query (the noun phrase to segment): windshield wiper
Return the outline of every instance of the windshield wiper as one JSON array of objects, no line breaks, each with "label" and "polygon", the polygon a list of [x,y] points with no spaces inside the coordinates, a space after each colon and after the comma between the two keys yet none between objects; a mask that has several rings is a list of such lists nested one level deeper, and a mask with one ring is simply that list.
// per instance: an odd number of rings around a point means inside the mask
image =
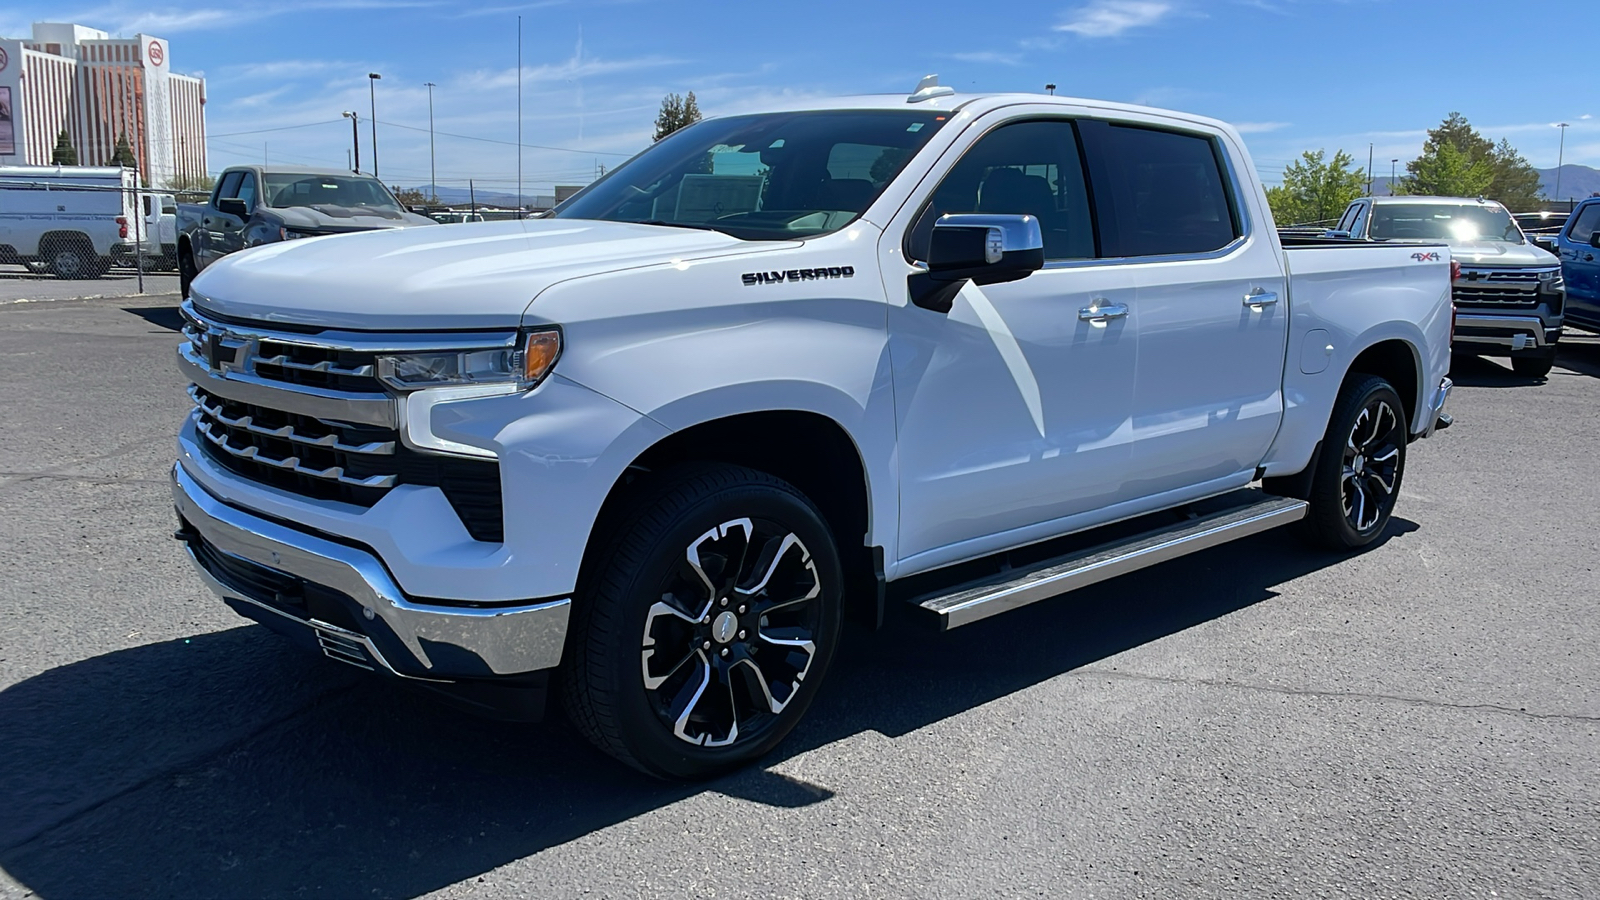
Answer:
[{"label": "windshield wiper", "polygon": [[689,229],[721,232],[723,230],[710,225],[698,223],[675,222],[656,219],[639,221],[634,224],[641,224],[657,226],[684,228]]}]

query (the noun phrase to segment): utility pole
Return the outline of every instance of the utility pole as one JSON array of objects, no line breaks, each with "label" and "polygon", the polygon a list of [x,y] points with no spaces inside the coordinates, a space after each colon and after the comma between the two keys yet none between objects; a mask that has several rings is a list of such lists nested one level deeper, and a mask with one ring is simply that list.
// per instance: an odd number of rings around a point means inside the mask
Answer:
[{"label": "utility pole", "polygon": [[352,145],[354,150],[352,171],[359,174],[360,169],[359,146],[358,115],[352,111],[342,112],[342,116],[350,119],[352,126]]},{"label": "utility pole", "polygon": [[379,168],[378,163],[378,150],[376,136],[375,91],[375,81],[381,79],[381,75],[377,73],[369,73],[369,96],[371,107],[371,138],[374,176],[378,177]]},{"label": "utility pole", "polygon": [[476,208],[475,193],[475,187],[473,179],[469,178],[469,202],[471,211],[473,216],[476,217],[477,212]]},{"label": "utility pole", "polygon": [[434,129],[433,102],[433,90],[437,85],[430,82],[424,84],[428,89],[429,98],[430,170],[430,194],[434,203],[438,202]]},{"label": "utility pole", "polygon": [[1392,196],[1396,194],[1395,188],[1398,158],[1391,159],[1391,179],[1389,185],[1389,194]]},{"label": "utility pole", "polygon": [[522,57],[522,16],[518,15],[517,20],[517,170],[519,219],[523,201],[522,197],[523,189],[522,156],[522,82],[523,78]]},{"label": "utility pole", "polygon": [[1570,125],[1564,122],[1556,125],[1560,130],[1560,147],[1558,151],[1558,159],[1557,174],[1554,199],[1558,202],[1560,201],[1561,168],[1564,162],[1564,139],[1565,131]]},{"label": "utility pole", "polygon": [[1371,197],[1374,176],[1373,175],[1373,162],[1374,144],[1369,141],[1369,164],[1367,168],[1368,179],[1367,180],[1367,195]]}]

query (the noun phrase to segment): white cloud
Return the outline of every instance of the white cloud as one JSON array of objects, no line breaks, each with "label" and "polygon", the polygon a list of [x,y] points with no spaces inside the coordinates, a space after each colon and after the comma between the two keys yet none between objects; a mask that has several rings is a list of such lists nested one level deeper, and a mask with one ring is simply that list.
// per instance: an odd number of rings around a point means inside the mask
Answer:
[{"label": "white cloud", "polygon": [[1116,37],[1131,29],[1151,25],[1166,17],[1173,9],[1173,4],[1161,0],[1097,0],[1089,5],[1073,11],[1066,22],[1056,26],[1054,30],[1074,33],[1084,37]]},{"label": "white cloud", "polygon": [[1291,123],[1279,122],[1237,122],[1233,124],[1236,130],[1241,134],[1264,133],[1275,131],[1289,127]]}]

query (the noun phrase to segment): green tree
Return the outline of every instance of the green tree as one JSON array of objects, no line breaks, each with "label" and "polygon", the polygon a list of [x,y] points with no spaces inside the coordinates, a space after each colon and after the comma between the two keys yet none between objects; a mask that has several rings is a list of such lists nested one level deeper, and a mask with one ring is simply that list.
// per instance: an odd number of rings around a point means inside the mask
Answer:
[{"label": "green tree", "polygon": [[1497,144],[1479,134],[1459,112],[1452,112],[1438,127],[1429,131],[1422,155],[1407,164],[1407,175],[1395,189],[1396,193],[1454,196],[1484,196],[1498,201],[1513,209],[1529,209],[1537,206],[1542,197],[1539,175],[1505,138]]},{"label": "green tree", "polygon": [[1533,210],[1538,208],[1544,198],[1540,175],[1512,146],[1508,139],[1502,138],[1489,161],[1494,174],[1494,178],[1490,189],[1494,198],[1513,210]]},{"label": "green tree", "polygon": [[675,93],[667,95],[663,100],[655,124],[654,140],[658,141],[687,125],[700,121],[702,117],[695,95],[691,90],[684,98]]},{"label": "green tree", "polygon": [[59,134],[51,156],[51,164],[61,166],[78,166],[78,155],[67,131],[63,129]]},{"label": "green tree", "polygon": [[185,194],[209,194],[214,186],[215,178],[206,174],[193,175],[195,176],[176,175],[168,179],[163,185],[163,189],[174,193]]},{"label": "green tree", "polygon": [[1494,179],[1493,169],[1485,159],[1474,160],[1451,143],[1442,142],[1431,148],[1426,148],[1422,156],[1408,164],[1408,176],[1400,180],[1394,193],[1402,194],[1459,197],[1487,196]]},{"label": "green tree", "polygon": [[1302,152],[1302,158],[1285,167],[1282,186],[1267,189],[1267,197],[1274,217],[1279,225],[1308,224],[1337,219],[1350,203],[1364,193],[1366,174],[1364,170],[1352,167],[1354,159],[1341,149],[1331,160],[1326,160],[1324,150]]},{"label": "green tree", "polygon": [[130,143],[125,135],[119,135],[114,146],[114,152],[107,164],[114,165],[120,165],[126,168],[137,168],[136,161]]}]

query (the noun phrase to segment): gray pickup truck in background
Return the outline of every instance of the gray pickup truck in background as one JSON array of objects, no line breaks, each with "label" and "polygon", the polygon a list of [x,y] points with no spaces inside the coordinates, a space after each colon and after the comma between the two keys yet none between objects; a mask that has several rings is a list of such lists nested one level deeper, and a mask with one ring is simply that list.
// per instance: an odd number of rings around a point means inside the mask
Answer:
[{"label": "gray pickup truck in background", "polygon": [[1458,355],[1508,356],[1516,374],[1542,379],[1552,368],[1563,327],[1565,289],[1559,258],[1530,242],[1509,212],[1499,203],[1483,199],[1408,196],[1362,198],[1352,202],[1331,235],[1380,241],[1443,241],[1449,245],[1453,259],[1459,263],[1452,290],[1456,313],[1452,351]]},{"label": "gray pickup truck in background", "polygon": [[438,224],[432,219],[407,211],[376,177],[357,173],[301,167],[237,166],[223,170],[206,204],[179,204],[177,256],[182,294],[187,295],[193,278],[210,264],[232,252],[266,243],[352,232]]}]

